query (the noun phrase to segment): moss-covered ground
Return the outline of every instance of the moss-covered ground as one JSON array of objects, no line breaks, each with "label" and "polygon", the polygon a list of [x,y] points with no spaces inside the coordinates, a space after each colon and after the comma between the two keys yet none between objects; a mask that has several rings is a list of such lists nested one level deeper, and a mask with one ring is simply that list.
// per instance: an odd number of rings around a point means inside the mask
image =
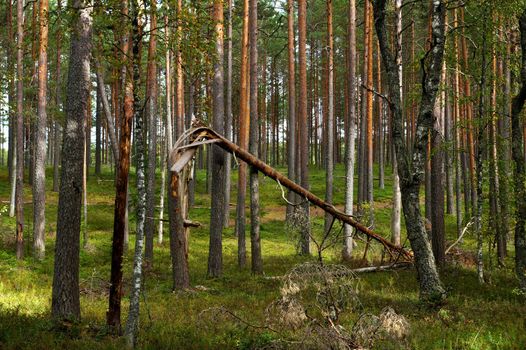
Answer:
[{"label": "moss-covered ground", "polygon": [[[15,223],[8,215],[9,185],[6,167],[0,169],[0,349],[120,349],[125,342],[109,335],[104,325],[107,306],[107,282],[109,278],[114,192],[111,169],[105,169],[101,177],[90,175],[88,186],[88,221],[89,249],[83,249],[80,254],[81,322],[62,329],[51,321],[50,314],[54,245],[58,194],[51,191],[52,171],[48,169],[46,212],[46,258],[42,261],[33,260],[31,252],[32,213],[30,185],[25,186],[26,258],[17,262],[13,242]],[[191,210],[191,218],[204,225],[191,231],[189,260],[192,287],[200,286],[194,292],[174,293],[172,287],[167,224],[164,242],[159,245],[156,238],[153,268],[146,273],[141,313],[139,347],[143,349],[209,349],[252,348],[262,346],[278,335],[229,323],[219,324],[212,330],[202,326],[203,310],[221,305],[253,324],[265,324],[265,307],[279,295],[280,281],[252,275],[249,268],[241,270],[237,267],[237,244],[233,229],[235,206],[231,206],[231,221],[223,236],[224,276],[215,280],[206,278],[207,267],[210,196],[206,192],[206,172],[198,171],[195,207]],[[391,306],[411,322],[411,336],[404,345],[384,344],[380,347],[404,347],[418,349],[526,349],[526,304],[515,288],[517,284],[513,272],[513,247],[510,242],[509,257],[504,268],[491,267],[486,270],[487,284],[479,285],[473,265],[469,264],[450,264],[440,272],[449,293],[447,301],[441,307],[431,308],[419,303],[416,276],[414,269],[363,274],[359,276],[359,294],[364,312],[378,314],[385,306]],[[285,207],[279,186],[269,179],[261,178],[262,225],[261,230],[265,276],[283,275],[298,263],[315,259],[297,255],[293,236],[288,233],[284,221]],[[375,189],[375,229],[388,238],[392,188],[388,169],[385,189]],[[337,165],[335,176],[335,204],[342,208],[344,195],[344,168]],[[311,190],[323,198],[325,184],[324,171],[311,167]],[[125,257],[124,276],[126,284],[130,280],[134,239],[132,214],[130,245]],[[322,234],[323,216],[321,211],[311,210],[314,234]],[[324,252],[325,263],[340,263],[340,246]],[[455,217],[448,215],[446,221],[448,241],[453,242],[456,236]],[[462,246],[467,255],[475,249],[474,237],[469,233]],[[379,260],[381,248],[373,244],[368,255],[370,261]],[[343,327],[350,327],[358,315],[349,312],[342,320]],[[127,315],[128,291],[126,287],[123,303],[123,322]],[[232,202],[236,199],[236,171],[233,171]],[[364,243],[358,242],[356,256],[362,258]]]}]

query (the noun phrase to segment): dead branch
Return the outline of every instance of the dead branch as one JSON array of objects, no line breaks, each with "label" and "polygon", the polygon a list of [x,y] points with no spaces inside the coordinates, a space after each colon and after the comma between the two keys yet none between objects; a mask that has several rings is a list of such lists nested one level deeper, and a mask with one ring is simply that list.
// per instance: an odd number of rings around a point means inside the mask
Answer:
[{"label": "dead branch", "polygon": [[184,219],[184,227],[191,227],[198,228],[202,226],[202,224],[198,222]]},{"label": "dead branch", "polygon": [[215,144],[244,161],[255,168],[266,176],[271,178],[279,183],[307,200],[311,203],[343,222],[352,226],[365,235],[380,243],[390,252],[397,252],[408,261],[412,261],[413,257],[412,253],[407,251],[402,247],[396,245],[387,240],[364,225],[356,221],[350,216],[339,210],[333,205],[326,202],[306,189],[297,184],[247,151],[223,137],[209,127],[201,126],[197,126],[184,133],[190,140],[189,146],[187,144],[183,150],[175,146],[170,153],[170,170],[179,173],[192,158],[203,139],[212,140],[219,140]]},{"label": "dead branch", "polygon": [[460,242],[470,226],[474,223],[474,219],[472,218],[466,225],[463,229],[460,236],[458,237],[456,241],[447,248],[445,252],[445,255],[447,255],[450,250],[456,245]]},{"label": "dead branch", "polygon": [[[352,269],[348,270],[348,272],[339,275],[339,277],[344,277],[342,276],[361,273],[377,272],[386,271],[390,271],[409,268],[413,265],[408,262],[400,262],[402,263],[397,263],[386,265],[374,266]],[[282,275],[280,276],[265,276],[264,278],[268,280],[282,280],[289,277],[288,275]],[[300,276],[304,278],[307,278],[320,275],[322,273],[307,273]]]}]

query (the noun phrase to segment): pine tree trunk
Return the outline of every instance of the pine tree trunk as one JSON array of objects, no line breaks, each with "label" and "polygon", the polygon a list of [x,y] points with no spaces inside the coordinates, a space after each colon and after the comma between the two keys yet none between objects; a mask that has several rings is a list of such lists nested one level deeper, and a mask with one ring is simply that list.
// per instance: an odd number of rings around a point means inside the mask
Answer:
[{"label": "pine tree trunk", "polygon": [[[55,106],[57,111],[61,110],[62,104],[62,93],[61,86],[62,88],[61,57],[61,49],[62,33],[60,29],[56,31],[56,73],[55,82],[56,86],[55,93]],[[60,161],[61,131],[60,123],[56,120],[54,122],[54,145],[53,168],[53,192],[58,192],[60,183],[59,184],[60,174],[59,169]],[[61,4],[61,0],[57,0],[57,10],[58,16],[61,16],[62,7]]]},{"label": "pine tree trunk", "polygon": [[[168,205],[170,236],[170,252],[172,264],[173,290],[184,290],[190,288],[190,279],[188,265],[188,231],[184,226],[184,222],[187,212],[187,196],[186,177],[178,174],[174,172],[170,172],[169,197]],[[180,137],[184,130],[184,91],[182,61],[182,46],[181,41],[179,41],[176,56],[175,71],[177,79],[175,89],[175,122],[174,120],[176,138]],[[178,40],[182,39],[182,1],[178,0],[177,5],[178,20],[177,33]],[[168,168],[171,169],[171,165],[168,157]],[[172,141],[170,136],[170,151],[172,147]]]},{"label": "pine tree trunk", "polygon": [[[471,99],[471,89],[470,80],[465,76],[464,87],[464,94],[467,101],[466,106],[467,132],[467,143],[469,155],[470,183],[471,181],[470,187],[472,211],[473,218],[477,216],[477,192],[476,171],[475,150],[473,136],[474,123],[473,122]],[[464,28],[462,28],[462,51],[464,67],[464,73],[467,73],[469,65],[468,56],[468,50],[466,37],[464,33]],[[463,23],[465,23],[464,16],[464,9],[461,7],[461,19]]]},{"label": "pine tree trunk", "polygon": [[509,186],[511,182],[511,170],[510,166],[511,162],[510,151],[510,136],[511,94],[511,79],[510,58],[511,54],[510,45],[507,44],[505,60],[501,61],[503,68],[503,74],[505,79],[504,88],[504,102],[503,117],[499,118],[499,138],[500,142],[499,152],[502,158],[501,159],[502,166],[499,168],[501,181],[500,201],[501,209],[501,217],[503,230],[503,235],[499,240],[499,251],[503,256],[507,256],[507,243],[510,230],[510,212],[509,197],[510,191]]},{"label": "pine tree trunk", "polygon": [[90,0],[75,0],[73,4],[74,29],[72,33],[67,87],[66,112],[66,121],[62,153],[61,182],[59,196],[53,282],[52,293],[52,314],[54,318],[80,320],[79,270],[80,236],[83,157],[83,150],[85,142],[85,131],[91,82],[90,77],[90,67],[92,28],[92,8]]},{"label": "pine tree trunk", "polygon": [[500,166],[498,158],[498,153],[497,124],[498,120],[497,113],[497,56],[495,48],[493,46],[492,59],[492,70],[493,76],[492,80],[491,103],[491,119],[489,127],[489,137],[490,147],[489,168],[490,172],[489,176],[490,186],[489,196],[490,202],[490,224],[495,234],[495,241],[497,245],[497,257],[499,266],[504,266],[504,255],[501,245],[504,235],[504,226],[502,222],[501,215],[500,190],[500,185],[499,170]]},{"label": "pine tree trunk", "polygon": [[[35,160],[35,135],[34,120],[30,115],[26,115],[25,121],[26,123],[26,141],[27,147],[26,151],[27,157],[26,157],[28,172],[28,181],[31,186],[33,185],[34,168]],[[27,5],[32,5],[32,15],[31,22],[27,21],[27,26],[25,31],[29,33],[31,48],[31,62],[37,62],[38,41],[38,34],[37,23],[39,3],[37,2],[28,2]],[[28,109],[34,114],[34,105],[38,103],[38,97],[37,93],[38,89],[38,64],[31,64],[27,67],[31,69],[31,77],[28,85],[31,89],[26,94],[26,99],[29,103]]]},{"label": "pine tree trunk", "polygon": [[[258,103],[258,54],[257,43],[258,33],[257,0],[250,0],[249,22],[250,32],[249,38],[250,44],[250,123],[253,127],[250,129],[249,140],[249,151],[258,158],[259,136]],[[253,274],[263,274],[263,268],[260,239],[259,186],[258,170],[252,166],[250,168],[250,205],[251,213],[250,217],[251,227],[251,266]]]},{"label": "pine tree trunk", "polygon": [[[366,140],[366,95],[366,89],[361,88],[359,108],[361,109],[359,125],[358,166],[358,210],[363,214],[363,206],[366,196],[366,186],[367,182],[366,173]],[[365,63],[362,66],[361,85],[365,84],[366,80],[366,74]],[[364,51],[368,49],[366,45]]]},{"label": "pine tree trunk", "polygon": [[[15,97],[15,82],[14,73],[15,75],[14,65],[15,57],[13,53],[15,47],[15,43],[13,27],[13,3],[9,1],[6,5],[6,21],[5,25],[7,29],[7,43],[6,48],[8,79],[8,149],[8,174],[13,191],[12,198],[15,198],[14,193],[16,190],[16,167],[14,164],[14,160],[16,156],[16,146],[15,142],[16,136],[15,128],[16,120],[16,114],[13,109]],[[15,204],[13,199],[10,204],[10,217],[14,217],[14,210]]]},{"label": "pine tree trunk", "polygon": [[[296,98],[295,60],[295,42],[294,19],[294,0],[288,0],[287,10],[288,12],[288,108],[288,125],[287,162],[288,178],[296,182]],[[289,191],[287,196],[289,203],[287,205],[286,215],[288,224],[292,224],[292,216],[296,208],[290,204],[296,201],[296,197],[292,191]]]},{"label": "pine tree trunk", "polygon": [[515,235],[514,239],[515,243],[515,268],[521,290],[526,292],[526,188],[525,184],[526,176],[526,167],[522,147],[523,135],[521,115],[526,98],[526,11],[525,9],[520,18],[519,24],[521,36],[520,38],[522,58],[521,65],[521,87],[520,91],[512,100],[511,116],[512,130],[512,158],[515,166],[513,175],[516,206],[515,211]]},{"label": "pine tree trunk", "polygon": [[[326,178],[325,201],[332,204],[333,198],[334,157],[334,74],[333,51],[334,47],[333,42],[333,29],[332,0],[326,0],[327,26],[327,41],[328,39],[327,51],[327,125],[326,123],[327,137],[325,151],[326,151],[325,156]],[[329,214],[325,214],[325,220],[324,231],[327,232],[330,228],[332,221],[332,216]]]},{"label": "pine tree trunk", "polygon": [[[215,146],[211,146],[211,170],[212,180],[211,191],[212,197],[210,227],[210,239],[208,263],[208,275],[211,277],[219,277],[222,273],[222,234],[223,228],[225,200],[225,154],[223,150]],[[224,86],[223,57],[223,0],[214,0],[213,13],[213,18],[215,22],[215,43],[216,61],[214,64],[214,71],[212,91],[213,109],[213,128],[222,135],[224,132]]]},{"label": "pine tree trunk", "polygon": [[[97,59],[95,59],[95,65],[97,82],[97,86],[100,96],[103,110],[106,121],[107,128],[107,132],[110,140],[110,144],[115,162],[115,164],[119,164],[119,141],[117,135],[118,128],[120,125],[115,125],[111,114],[111,110],[106,95],[104,86],[104,82],[100,65],[100,61]],[[118,109],[117,105],[115,108]]]},{"label": "pine tree trunk", "polygon": [[[191,121],[195,113],[195,104],[194,100],[195,86],[195,81],[189,84],[188,101],[187,119],[188,123],[188,127],[190,127]],[[195,200],[196,174],[196,167],[194,162],[193,164],[193,168],[190,180],[188,184],[188,205],[190,208],[194,206]]]},{"label": "pine tree trunk", "polygon": [[164,212],[166,189],[166,180],[167,166],[167,162],[165,161],[168,147],[166,142],[160,147],[162,148],[160,158],[162,163],[161,178],[160,196],[159,205],[159,212],[158,235],[158,244],[162,246],[164,235],[163,231],[164,221]]},{"label": "pine tree trunk", "polygon": [[46,109],[47,99],[47,69],[48,65],[47,58],[48,34],[48,0],[40,0],[39,5],[39,49],[38,66],[37,115],[34,132],[35,132],[35,156],[33,170],[33,181],[32,185],[33,193],[33,244],[34,254],[37,259],[42,260],[45,254],[45,208],[46,204],[45,185],[46,139],[47,117]]},{"label": "pine tree trunk", "polygon": [[[9,216],[11,218],[15,216],[16,200],[16,174],[17,160],[17,156],[16,152],[17,151],[13,152],[13,157],[11,166],[13,167],[12,173],[10,177],[11,185],[10,201]],[[16,138],[13,142],[12,146],[16,148]]]},{"label": "pine tree trunk", "polygon": [[[476,169],[476,174],[473,178],[476,184],[476,199],[473,203],[475,210],[475,230],[477,237],[477,273],[479,283],[484,284],[483,246],[482,218],[483,208],[483,181],[482,176],[483,160],[483,156],[486,146],[484,143],[484,139],[485,127],[482,125],[477,125],[477,155],[475,159]],[[480,74],[479,86],[478,120],[484,120],[485,114],[485,94],[486,86],[487,52],[486,21],[488,19],[486,13],[483,20],[482,41],[481,76]],[[474,123],[471,127],[475,128]]]},{"label": "pine tree trunk", "polygon": [[[128,181],[130,165],[131,131],[131,125],[134,112],[133,108],[134,104],[133,95],[134,91],[131,62],[128,58],[125,64],[128,68],[123,70],[125,73],[125,91],[123,105],[123,114],[120,121],[119,153],[117,167],[116,188],[113,237],[112,244],[112,255],[109,298],[109,309],[107,313],[107,322],[112,332],[121,333],[121,301],[123,284],[122,283],[122,266],[124,250],[127,243],[126,237],[128,218],[127,219],[128,205]],[[128,48],[127,43],[124,47]],[[131,54],[128,49],[127,53]]]},{"label": "pine tree trunk", "polygon": [[[455,35],[454,42],[454,59],[455,65],[453,89],[454,109],[454,123],[456,159],[455,169],[456,183],[456,208],[457,236],[460,237],[462,229],[462,225],[461,200],[461,186],[462,182],[466,177],[466,169],[464,166],[465,155],[462,150],[463,142],[463,132],[461,127],[460,96],[460,75],[459,48],[458,37]],[[469,214],[468,208],[469,206],[468,202],[470,197],[467,193],[465,184],[467,183],[464,180],[464,214],[467,218]],[[454,8],[454,30],[459,29],[458,10]]]},{"label": "pine tree trunk", "polygon": [[[430,177],[432,185],[430,189],[431,199],[431,227],[433,252],[437,266],[442,267],[445,263],[445,233],[444,210],[444,192],[443,169],[443,138],[442,125],[444,118],[444,96],[442,93],[437,99],[435,103],[434,114],[434,123],[431,135],[431,170]],[[444,85],[446,82],[446,68],[444,63],[442,67],[441,80]]]},{"label": "pine tree trunk", "polygon": [[88,103],[88,115],[86,123],[87,123],[86,128],[86,150],[85,154],[86,172],[85,170],[86,176],[86,180],[90,179],[89,178],[89,171],[91,163],[91,140],[92,118],[92,110],[91,95],[91,91],[90,93],[90,97]]},{"label": "pine tree trunk", "polygon": [[267,104],[266,100],[267,92],[267,71],[266,66],[267,58],[264,52],[261,56],[261,66],[260,70],[261,74],[261,80],[260,87],[258,92],[258,96],[259,100],[258,104],[260,120],[260,133],[261,137],[259,148],[260,159],[267,163],[268,153],[268,137],[267,135],[270,131],[270,124],[269,119],[267,116]]},{"label": "pine tree trunk", "polygon": [[7,51],[8,63],[7,68],[9,73],[8,76],[8,114],[9,120],[8,125],[9,131],[8,138],[8,159],[9,177],[11,185],[10,205],[9,214],[10,218],[15,216],[16,200],[16,191],[17,171],[16,160],[17,156],[16,135],[16,130],[17,116],[14,108],[15,104],[15,74],[14,65],[15,57],[13,53],[15,46],[15,42],[13,28],[13,4],[9,1],[7,5],[6,23],[8,39],[7,46]]},{"label": "pine tree trunk", "polygon": [[[226,88],[225,115],[225,136],[230,140],[232,140],[232,84],[232,66],[233,62],[232,49],[232,0],[227,0],[228,4],[227,33],[227,65]],[[231,182],[231,156],[228,152],[225,156],[225,195],[224,214],[225,212],[224,225],[225,228],[229,227],[230,215]]]},{"label": "pine tree trunk", "polygon": [[[383,136],[384,128],[384,106],[382,98],[377,98],[377,110],[378,118],[377,133],[378,135],[377,140],[378,158],[379,180],[379,187],[382,191],[385,187],[384,156],[384,134]],[[377,56],[377,90],[379,94],[382,94],[382,83],[381,68],[381,64],[380,53]],[[377,42],[377,52],[379,52],[379,45]]]},{"label": "pine tree trunk", "polygon": [[[453,157],[455,149],[447,148],[444,151],[444,158],[446,190],[446,213],[449,215],[453,215],[455,211],[454,199],[453,176],[453,163],[454,165]],[[446,144],[450,145],[454,145],[452,138],[452,114],[451,97],[445,93],[444,120],[444,136]],[[448,79],[448,84],[452,81],[449,79],[450,75],[446,73],[446,79]]]},{"label": "pine tree trunk", "polygon": [[[239,146],[244,149],[248,149],[248,134],[250,127],[249,109],[248,100],[249,94],[248,85],[249,75],[248,68],[249,58],[248,54],[249,44],[249,0],[244,0],[243,5],[243,25],[241,55],[240,88],[239,128]],[[245,209],[247,166],[245,162],[240,162],[238,173],[238,191],[236,213],[236,232],[238,239],[238,265],[241,269],[246,263],[246,218]]]},{"label": "pine tree trunk", "polygon": [[102,161],[101,154],[102,150],[101,145],[101,132],[102,124],[101,117],[102,119],[101,112],[102,114],[101,107],[101,101],[100,90],[97,89],[96,96],[96,114],[95,131],[96,135],[95,146],[95,172],[96,176],[100,177],[101,173],[101,159]]},{"label": "pine tree trunk", "polygon": [[[88,219],[88,213],[87,206],[88,208],[87,195],[87,189],[88,167],[88,146],[87,141],[84,145],[83,156],[83,161],[82,184],[82,190],[83,212],[83,221],[82,225],[83,239],[83,247],[85,250],[88,246],[88,233],[87,229]],[[90,100],[91,96],[88,100],[88,109],[87,118],[91,118]],[[86,130],[87,135],[89,128],[88,129],[89,124],[87,122]]]},{"label": "pine tree trunk", "polygon": [[367,49],[366,52],[367,54],[365,58],[366,70],[366,84],[367,88],[366,95],[366,130],[366,174],[365,189],[366,201],[370,207],[369,207],[371,224],[373,221],[373,187],[374,183],[373,178],[373,117],[373,54],[373,22],[372,5],[370,0],[366,0],[366,16],[365,14],[366,21],[365,32]]},{"label": "pine tree trunk", "polygon": [[[309,176],[308,172],[309,152],[308,132],[307,109],[307,70],[306,49],[307,27],[307,19],[306,0],[298,0],[298,16],[299,38],[299,97],[298,120],[299,142],[298,146],[300,161],[301,186],[308,190],[309,187]],[[300,242],[300,253],[303,255],[310,255],[310,230],[309,203],[305,201],[302,205],[301,224],[300,233],[301,237]]]},{"label": "pine tree trunk", "polygon": [[24,125],[23,104],[24,100],[23,89],[23,57],[24,25],[23,0],[17,1],[17,89],[17,110],[16,133],[16,151],[17,155],[16,180],[16,193],[15,198],[16,206],[16,255],[17,259],[22,259],[24,254],[24,236],[23,238],[24,226],[23,197],[24,163]]}]

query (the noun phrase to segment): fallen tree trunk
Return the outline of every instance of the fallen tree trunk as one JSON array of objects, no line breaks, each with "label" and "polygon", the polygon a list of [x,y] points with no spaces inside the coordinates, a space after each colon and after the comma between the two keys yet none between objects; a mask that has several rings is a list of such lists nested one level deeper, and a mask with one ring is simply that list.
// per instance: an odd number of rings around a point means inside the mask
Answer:
[{"label": "fallen tree trunk", "polygon": [[[409,262],[402,262],[400,263],[396,263],[388,265],[372,266],[353,269],[348,270],[346,273],[342,273],[338,274],[338,277],[342,277],[361,273],[380,272],[387,271],[391,271],[410,268],[413,264]],[[281,275],[279,276],[265,276],[265,279],[270,280],[282,280],[288,277],[287,275]],[[307,273],[300,276],[306,279],[312,277],[318,276],[322,273]]]},{"label": "fallen tree trunk", "polygon": [[[342,222],[351,225],[360,232],[383,245],[391,255],[396,253],[405,260],[412,261],[413,257],[412,253],[397,245],[390,242],[364,225],[356,221],[352,217],[337,209],[333,205],[326,202],[306,189],[297,184],[275,169],[265,163],[250,153],[231,142],[210,128],[203,126],[195,126],[194,128],[185,132],[170,153],[170,170],[176,172],[180,172],[193,157],[198,147],[206,143],[212,142],[252,166],[265,175],[273,179],[283,186],[296,193]],[[181,147],[177,146],[182,144],[183,138],[190,138],[190,143]],[[203,140],[209,140],[204,143]]]}]

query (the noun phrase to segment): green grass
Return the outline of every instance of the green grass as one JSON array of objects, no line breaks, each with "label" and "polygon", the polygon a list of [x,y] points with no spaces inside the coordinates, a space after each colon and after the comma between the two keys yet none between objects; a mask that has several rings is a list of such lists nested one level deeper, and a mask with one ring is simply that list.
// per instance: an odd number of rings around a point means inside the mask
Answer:
[{"label": "green grass", "polygon": [[[88,228],[91,249],[81,251],[80,277],[82,322],[65,330],[59,328],[50,321],[51,288],[53,271],[53,257],[58,195],[52,192],[52,173],[48,170],[46,214],[46,259],[38,262],[31,257],[31,241],[32,219],[30,185],[25,188],[26,259],[16,261],[13,244],[14,220],[6,215],[10,190],[7,169],[0,168],[0,349],[7,349],[117,349],[123,347],[123,341],[109,336],[104,326],[107,303],[105,283],[109,280],[114,191],[111,173],[108,168],[99,180],[92,174],[88,184],[89,201]],[[139,346],[144,349],[199,349],[252,348],[269,342],[275,335],[228,323],[219,323],[212,329],[205,327],[201,312],[209,307],[224,306],[253,324],[264,324],[265,307],[279,296],[279,281],[252,276],[249,269],[237,269],[237,245],[232,225],[224,231],[224,277],[212,280],[206,278],[207,264],[210,196],[205,192],[205,173],[199,170],[195,208],[191,210],[191,218],[202,223],[203,227],[191,231],[189,260],[192,285],[207,287],[194,293],[172,293],[168,239],[161,246],[156,242],[154,268],[147,274],[141,311]],[[510,257],[504,269],[486,271],[490,282],[482,286],[478,284],[475,270],[469,266],[449,266],[440,273],[449,291],[447,303],[438,309],[430,309],[418,302],[418,288],[414,270],[374,273],[360,275],[360,298],[365,312],[378,314],[383,307],[390,306],[410,320],[412,331],[406,347],[417,349],[526,349],[525,317],[526,309],[524,300],[513,292],[516,285],[512,267],[513,263]],[[265,275],[283,275],[296,264],[314,259],[297,256],[292,236],[287,233],[283,220],[285,207],[279,187],[271,179],[261,177],[262,224],[261,231]],[[375,229],[385,237],[389,237],[390,203],[392,194],[390,171],[386,170],[386,189],[375,189]],[[123,322],[126,318],[134,239],[132,234],[124,265],[126,289],[123,301]],[[335,175],[335,204],[341,206],[344,200],[344,168],[337,165]],[[311,168],[311,190],[323,198],[325,182],[323,171]],[[340,246],[325,252],[324,257],[328,263],[339,263]],[[455,218],[449,215],[446,219],[448,240],[453,241],[456,233]],[[350,312],[343,317],[343,326],[351,328],[358,315]],[[315,234],[321,234],[323,218],[319,216],[312,219]],[[374,245],[368,258],[379,260],[380,248]],[[467,237],[463,249],[473,250],[475,245],[473,237]],[[357,256],[361,257],[364,243],[358,243]],[[233,180],[232,202],[234,202],[237,181]],[[397,348],[395,344],[384,344],[379,348]]]}]

